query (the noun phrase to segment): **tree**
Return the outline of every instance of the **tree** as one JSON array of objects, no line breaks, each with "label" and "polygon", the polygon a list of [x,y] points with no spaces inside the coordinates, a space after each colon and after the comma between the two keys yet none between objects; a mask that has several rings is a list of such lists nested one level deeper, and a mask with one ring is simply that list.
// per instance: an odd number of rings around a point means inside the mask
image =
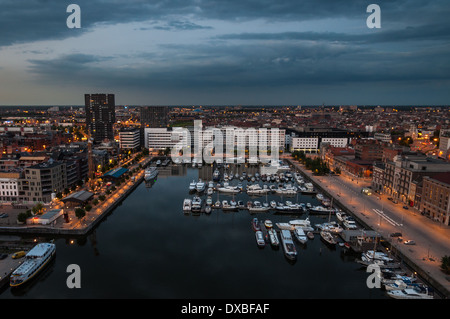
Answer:
[{"label": "tree", "polygon": [[31,211],[32,210],[27,210],[26,212],[22,212],[18,214],[17,219],[17,221],[22,223],[26,222],[26,219],[32,216]]},{"label": "tree", "polygon": [[85,209],[88,213],[92,208],[93,207],[89,204],[88,203],[85,207]]},{"label": "tree", "polygon": [[450,256],[449,256],[446,255],[441,258],[441,267],[440,265],[441,270],[448,274],[450,273]]},{"label": "tree", "polygon": [[78,219],[80,219],[84,217],[85,215],[85,210],[82,208],[79,207],[75,209],[75,214]]},{"label": "tree", "polygon": [[43,209],[43,204],[41,203],[39,203],[35,205],[32,209],[33,214],[35,215],[41,213]]}]

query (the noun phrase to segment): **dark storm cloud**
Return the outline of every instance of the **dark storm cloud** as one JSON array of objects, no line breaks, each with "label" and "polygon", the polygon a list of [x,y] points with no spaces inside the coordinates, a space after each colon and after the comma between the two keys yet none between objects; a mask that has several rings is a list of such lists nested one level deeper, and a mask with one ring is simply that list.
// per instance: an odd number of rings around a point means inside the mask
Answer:
[{"label": "dark storm cloud", "polygon": [[[57,0],[50,1],[42,0],[3,0],[0,5],[0,46],[39,40],[52,39],[58,39],[75,36],[87,31],[96,24],[107,24],[124,23],[136,21],[166,21],[176,15],[181,16],[188,16],[200,19],[238,20],[243,21],[254,19],[262,19],[268,21],[299,21],[332,18],[357,18],[364,22],[367,16],[366,8],[373,0],[275,0],[171,0],[149,1],[139,0],[117,1],[95,0],[80,0],[72,1],[81,7],[81,29],[67,29],[66,20],[69,14],[65,12],[69,3]],[[421,0],[382,0],[375,2],[382,7],[382,20],[388,22],[402,22],[410,26],[427,23],[440,23],[448,20],[449,10],[448,0],[436,0],[432,2]],[[174,24],[169,21],[165,27],[190,29],[197,26],[188,22]]]},{"label": "dark storm cloud", "polygon": [[311,31],[305,32],[291,32],[269,33],[250,33],[228,34],[217,36],[218,39],[229,40],[296,40],[321,41],[364,43],[366,44],[396,42],[401,41],[430,40],[450,40],[450,24],[446,25],[434,25],[416,26],[411,26],[398,30],[385,30],[371,33],[357,34],[353,34],[329,32],[315,32]]},{"label": "dark storm cloud", "polygon": [[[399,82],[414,82],[450,79],[450,63],[447,58],[450,53],[450,45],[431,51],[426,50],[414,52],[382,52],[378,50],[322,43],[313,45],[301,44],[283,43],[276,46],[267,46],[263,44],[234,45],[202,45],[193,47],[186,45],[173,45],[164,47],[164,56],[148,56],[154,62],[151,66],[105,67],[101,67],[96,63],[108,61],[108,58],[85,55],[71,55],[48,61],[32,60],[32,71],[49,82],[67,81],[94,85],[100,84],[106,87],[123,87],[144,88],[148,87],[169,89],[190,88],[200,90],[208,88],[233,87],[249,87],[270,88],[305,84],[326,85],[342,85],[348,83]],[[177,57],[178,51],[193,58],[181,59]],[[207,53],[208,59],[199,58]],[[439,69],[433,66],[439,61]]]}]

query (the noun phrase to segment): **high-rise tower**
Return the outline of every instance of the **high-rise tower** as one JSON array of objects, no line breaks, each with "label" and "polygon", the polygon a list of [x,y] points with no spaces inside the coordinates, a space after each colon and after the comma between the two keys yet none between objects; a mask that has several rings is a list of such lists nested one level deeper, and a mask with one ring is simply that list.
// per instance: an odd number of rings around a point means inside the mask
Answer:
[{"label": "high-rise tower", "polygon": [[90,137],[97,143],[101,142],[106,139],[109,140],[114,140],[114,133],[113,129],[115,121],[115,98],[114,94],[85,94],[86,127]]}]

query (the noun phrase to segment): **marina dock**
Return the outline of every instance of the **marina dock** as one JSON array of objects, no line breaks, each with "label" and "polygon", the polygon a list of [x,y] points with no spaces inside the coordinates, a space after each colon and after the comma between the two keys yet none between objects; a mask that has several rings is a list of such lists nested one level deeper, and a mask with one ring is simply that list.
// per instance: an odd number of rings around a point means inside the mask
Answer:
[{"label": "marina dock", "polygon": [[[383,246],[379,244],[378,248],[387,251],[397,259],[412,272],[414,272],[430,285],[434,287],[444,298],[450,298],[450,277],[444,274],[439,268],[438,263],[431,264],[426,258],[413,253],[413,251],[410,246],[399,244],[396,239],[394,240],[386,235],[381,234],[383,241]],[[317,178],[310,172],[305,169],[302,165],[289,158],[283,158],[296,170],[300,172],[318,189],[326,196],[333,199],[334,205],[347,212],[360,224],[367,229],[375,230],[379,225],[381,218],[374,220],[369,219],[367,213],[357,210],[355,204],[352,205],[344,201],[343,196],[338,196],[328,191],[326,185]],[[372,249],[370,246],[366,249]]]}]

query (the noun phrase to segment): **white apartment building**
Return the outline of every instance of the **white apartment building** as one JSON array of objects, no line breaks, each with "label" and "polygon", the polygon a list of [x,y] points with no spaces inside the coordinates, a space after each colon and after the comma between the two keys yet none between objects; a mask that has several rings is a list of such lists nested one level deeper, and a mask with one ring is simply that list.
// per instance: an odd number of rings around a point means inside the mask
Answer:
[{"label": "white apartment building", "polygon": [[383,142],[391,142],[391,134],[387,133],[384,133],[378,132],[374,134],[374,139],[379,140]]},{"label": "white apartment building", "polygon": [[5,202],[7,202],[16,201],[18,196],[18,179],[16,178],[0,178],[0,201]]},{"label": "white apartment building", "polygon": [[180,128],[175,128],[172,130],[168,128],[144,128],[144,142],[145,147],[151,150],[161,150],[174,147],[177,144],[181,142],[184,146],[188,146],[188,140],[186,135],[184,131]]},{"label": "white apartment building", "polygon": [[307,152],[317,152],[320,148],[321,143],[328,143],[332,146],[337,147],[346,147],[348,144],[348,138],[328,137],[321,137],[323,138],[315,137],[292,137],[291,142],[291,151],[299,150]]},{"label": "white apartment building", "polygon": [[132,130],[128,130],[119,132],[119,143],[120,149],[135,149],[139,147],[140,145],[140,133],[139,129],[136,129]]},{"label": "white apartment building", "polygon": [[293,137],[292,140],[291,147],[291,151],[297,150],[310,151],[316,151],[319,147],[319,138],[317,137]]}]

